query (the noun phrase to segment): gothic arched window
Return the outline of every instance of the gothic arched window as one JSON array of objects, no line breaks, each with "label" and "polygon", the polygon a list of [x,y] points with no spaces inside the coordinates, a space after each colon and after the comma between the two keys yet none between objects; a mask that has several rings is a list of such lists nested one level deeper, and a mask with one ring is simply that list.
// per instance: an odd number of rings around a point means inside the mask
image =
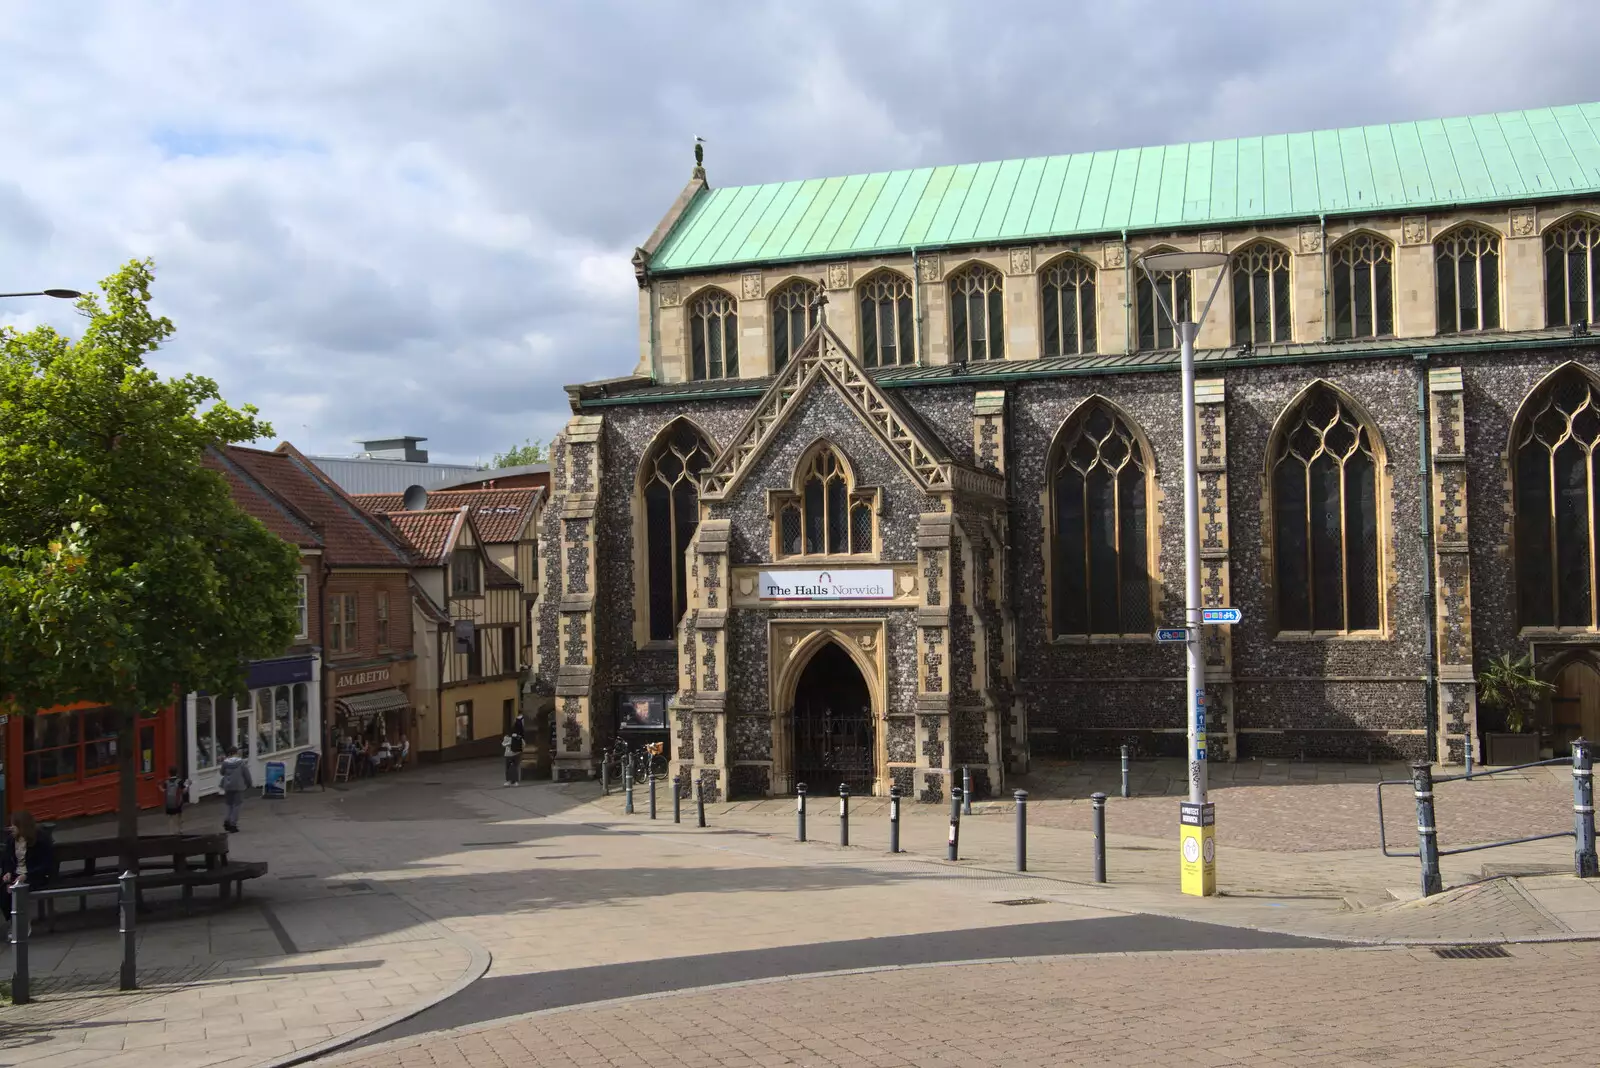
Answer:
[{"label": "gothic arched window", "polygon": [[[1181,321],[1189,315],[1191,302],[1191,276],[1189,271],[1154,271],[1155,285],[1151,281],[1150,275],[1139,269],[1135,288],[1138,332],[1138,348],[1142,351],[1162,351],[1177,347],[1176,335],[1170,318],[1157,299],[1157,290],[1167,303],[1167,309]],[[1150,249],[1147,254],[1175,251],[1169,248]]]},{"label": "gothic arched window", "polygon": [[774,373],[781,372],[809,334],[818,325],[822,290],[816,283],[803,279],[794,279],[775,289],[769,299],[772,345],[772,368]]},{"label": "gothic arched window", "polygon": [[914,363],[916,358],[911,279],[885,268],[873,273],[858,285],[862,362],[865,367],[883,367]]},{"label": "gothic arched window", "polygon": [[1438,320],[1438,331],[1443,334],[1495,329],[1500,326],[1499,291],[1499,236],[1486,229],[1473,225],[1464,225],[1450,231],[1435,241]]},{"label": "gothic arched window", "polygon": [[1040,272],[1043,353],[1045,357],[1097,352],[1095,298],[1095,274],[1093,266],[1078,257],[1068,256],[1057,260]]},{"label": "gothic arched window", "polygon": [[1515,549],[1520,625],[1594,628],[1596,623],[1593,539],[1595,528],[1595,496],[1600,439],[1600,396],[1589,377],[1576,368],[1567,368],[1553,376],[1524,405],[1513,435]]},{"label": "gothic arched window", "polygon": [[687,604],[686,551],[698,525],[699,476],[710,466],[715,449],[691,424],[680,420],[669,428],[646,457],[641,472],[641,491],[643,496],[648,590],[649,632],[650,640],[671,640]]},{"label": "gothic arched window", "polygon": [[1230,267],[1234,309],[1234,339],[1236,344],[1266,344],[1293,340],[1290,313],[1290,257],[1286,249],[1267,241],[1256,241],[1234,253]]},{"label": "gothic arched window", "polygon": [[1382,629],[1379,589],[1378,477],[1380,449],[1375,433],[1333,389],[1318,383],[1284,416],[1272,440],[1270,478],[1273,518],[1275,578],[1279,631],[1341,633]]},{"label": "gothic arched window", "polygon": [[738,377],[738,323],[737,306],[732,296],[722,290],[712,289],[699,294],[691,301],[688,308],[692,377],[695,381]]},{"label": "gothic arched window", "polygon": [[1052,580],[1052,626],[1054,636],[1149,634],[1151,625],[1148,477],[1150,462],[1138,437],[1126,420],[1106,403],[1089,401],[1063,429],[1052,451],[1050,469]]},{"label": "gothic arched window", "polygon": [[777,555],[782,556],[803,556],[869,554],[874,551],[875,523],[875,493],[853,487],[850,473],[842,458],[831,446],[823,445],[811,452],[801,463],[794,492],[781,495],[775,500],[777,520]]},{"label": "gothic arched window", "polygon": [[1332,249],[1331,258],[1334,338],[1341,339],[1391,336],[1394,332],[1393,268],[1394,248],[1392,243],[1374,235],[1359,232],[1342,241]]},{"label": "gothic arched window", "polygon": [[997,270],[983,263],[972,263],[953,273],[947,283],[950,307],[952,361],[956,363],[1004,358],[1003,317],[1003,278]]},{"label": "gothic arched window", "polygon": [[1600,220],[1588,215],[1571,218],[1546,230],[1544,236],[1545,262],[1545,289],[1548,326],[1564,326],[1589,321],[1596,306],[1596,257],[1600,242]]}]

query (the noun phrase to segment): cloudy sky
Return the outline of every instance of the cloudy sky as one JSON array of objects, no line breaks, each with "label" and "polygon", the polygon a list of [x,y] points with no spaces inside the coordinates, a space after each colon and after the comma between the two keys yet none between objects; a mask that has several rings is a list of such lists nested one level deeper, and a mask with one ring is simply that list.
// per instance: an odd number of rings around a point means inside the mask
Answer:
[{"label": "cloudy sky", "polygon": [[[629,373],[637,360],[635,287],[629,260],[688,177],[695,135],[708,139],[708,175],[715,186],[1600,100],[1587,0],[1349,0],[1336,6],[1254,0],[1102,1],[788,0],[0,0],[0,291],[92,284],[133,256],[157,261],[157,301],[179,332],[154,361],[163,372],[197,371],[218,379],[230,401],[259,405],[282,436],[313,452],[348,453],[359,436],[424,434],[435,459],[480,460],[528,437],[548,439],[566,418],[564,383]],[[11,300],[0,311],[0,324],[76,326],[72,310],[59,302]]]}]

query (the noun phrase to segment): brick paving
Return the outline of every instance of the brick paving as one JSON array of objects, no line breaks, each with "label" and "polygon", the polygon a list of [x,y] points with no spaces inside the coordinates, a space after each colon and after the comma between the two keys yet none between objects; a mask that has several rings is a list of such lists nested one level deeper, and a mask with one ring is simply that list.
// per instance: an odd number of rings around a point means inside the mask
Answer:
[{"label": "brick paving", "polygon": [[1505,960],[1443,960],[1430,951],[1405,949],[1223,952],[1016,960],[765,982],[544,1013],[518,1020],[434,1035],[337,1058],[339,1068],[510,1068],[527,1064],[549,1068],[753,1068],[759,1066],[914,1068],[984,1064],[1045,1068],[1176,1063],[1223,1066],[1407,1066],[1576,1065],[1594,1062],[1593,1014],[1583,1009],[1600,959],[1600,946],[1591,943],[1515,947]]}]

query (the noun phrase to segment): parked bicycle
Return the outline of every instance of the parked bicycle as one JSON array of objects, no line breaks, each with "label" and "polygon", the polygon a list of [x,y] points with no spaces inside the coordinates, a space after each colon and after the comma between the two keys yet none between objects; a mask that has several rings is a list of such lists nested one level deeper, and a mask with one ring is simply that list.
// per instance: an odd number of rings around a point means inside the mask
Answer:
[{"label": "parked bicycle", "polygon": [[652,776],[663,781],[667,777],[668,765],[663,741],[630,747],[626,741],[619,739],[611,752],[604,757],[608,764],[608,778],[619,783],[625,781],[628,765],[628,756],[632,755],[632,771],[635,784],[646,784]]}]

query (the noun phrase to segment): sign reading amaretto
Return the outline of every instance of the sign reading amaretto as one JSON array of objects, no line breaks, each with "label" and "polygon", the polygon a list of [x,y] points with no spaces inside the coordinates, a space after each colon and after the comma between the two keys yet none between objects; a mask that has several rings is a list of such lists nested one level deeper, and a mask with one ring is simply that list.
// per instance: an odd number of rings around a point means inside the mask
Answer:
[{"label": "sign reading amaretto", "polygon": [[894,599],[894,571],[887,569],[875,570],[846,570],[832,571],[788,570],[759,572],[758,595],[761,600],[817,601]]}]

